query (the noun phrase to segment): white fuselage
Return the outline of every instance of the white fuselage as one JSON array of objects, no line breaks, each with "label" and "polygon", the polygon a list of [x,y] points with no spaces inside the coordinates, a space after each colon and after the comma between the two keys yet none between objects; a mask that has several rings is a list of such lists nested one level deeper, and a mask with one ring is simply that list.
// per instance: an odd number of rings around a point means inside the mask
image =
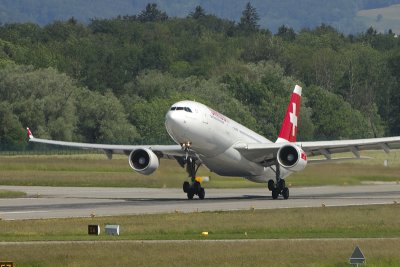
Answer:
[{"label": "white fuselage", "polygon": [[[275,167],[264,167],[243,157],[234,147],[234,145],[253,143],[272,143],[271,141],[238,123],[202,104],[191,101],[182,101],[172,105],[166,116],[165,124],[167,131],[173,140],[178,144],[191,143],[191,149],[209,170],[223,176],[236,176],[243,177],[255,182],[266,182],[270,179],[275,179]],[[281,177],[284,178],[291,173],[286,170],[281,168]]]}]

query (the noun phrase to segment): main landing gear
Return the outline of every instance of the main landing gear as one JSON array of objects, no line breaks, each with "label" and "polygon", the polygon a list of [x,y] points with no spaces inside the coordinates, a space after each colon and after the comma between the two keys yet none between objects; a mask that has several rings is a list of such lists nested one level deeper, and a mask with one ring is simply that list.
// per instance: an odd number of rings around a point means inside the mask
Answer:
[{"label": "main landing gear", "polygon": [[188,173],[191,178],[191,184],[187,181],[184,182],[182,188],[183,186],[183,191],[186,193],[189,200],[193,199],[194,195],[197,195],[200,199],[204,199],[205,197],[205,190],[201,185],[200,181],[196,180],[196,175],[197,171],[200,166],[201,165],[196,165],[195,160],[194,160],[190,157],[188,157],[186,164],[186,168]]},{"label": "main landing gear", "polygon": [[268,188],[272,193],[272,197],[273,199],[277,199],[279,195],[282,195],[284,199],[288,199],[289,197],[289,189],[285,184],[285,180],[280,177],[280,165],[278,164],[276,164],[276,171],[275,169],[276,177],[276,184],[274,180],[272,180],[272,179],[268,181]]}]

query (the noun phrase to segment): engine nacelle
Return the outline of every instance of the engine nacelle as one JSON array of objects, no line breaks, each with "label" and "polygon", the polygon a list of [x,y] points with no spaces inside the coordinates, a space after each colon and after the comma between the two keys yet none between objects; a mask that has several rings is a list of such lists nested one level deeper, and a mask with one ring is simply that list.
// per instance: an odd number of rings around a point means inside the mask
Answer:
[{"label": "engine nacelle", "polygon": [[159,166],[159,159],[154,153],[154,152],[149,149],[145,148],[141,149],[134,150],[130,153],[129,158],[129,164],[132,169],[141,174],[145,175],[149,175],[153,173]]},{"label": "engine nacelle", "polygon": [[277,158],[278,162],[281,166],[290,171],[295,172],[303,170],[306,167],[307,163],[307,157],[304,151],[299,147],[295,145],[290,144],[282,146],[278,151],[277,156]]}]

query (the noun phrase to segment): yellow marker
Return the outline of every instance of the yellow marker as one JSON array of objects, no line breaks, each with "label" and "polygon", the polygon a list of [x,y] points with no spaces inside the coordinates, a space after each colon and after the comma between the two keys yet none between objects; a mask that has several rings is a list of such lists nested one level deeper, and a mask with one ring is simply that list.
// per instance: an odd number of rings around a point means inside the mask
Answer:
[{"label": "yellow marker", "polygon": [[198,183],[209,182],[210,178],[211,177],[205,176],[201,176],[203,177],[197,176],[199,177],[195,177],[195,181],[200,182]]},{"label": "yellow marker", "polygon": [[201,235],[206,237],[206,235],[207,237],[209,233],[207,232],[202,232]]}]

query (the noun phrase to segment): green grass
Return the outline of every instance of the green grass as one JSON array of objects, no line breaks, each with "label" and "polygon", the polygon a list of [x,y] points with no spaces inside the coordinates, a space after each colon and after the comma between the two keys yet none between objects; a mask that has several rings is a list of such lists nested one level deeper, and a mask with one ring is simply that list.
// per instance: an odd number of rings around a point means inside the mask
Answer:
[{"label": "green grass", "polygon": [[[161,160],[160,168],[153,174],[149,176],[140,175],[129,168],[127,156],[116,155],[113,160],[107,160],[105,156],[100,154],[79,154],[77,155],[52,155],[0,156],[0,185],[29,185],[52,186],[77,186],[100,187],[128,187],[179,188],[187,175],[184,169],[179,166],[174,160]],[[393,151],[388,155],[383,152],[370,152],[363,154],[375,159],[357,161],[308,165],[304,171],[294,174],[287,179],[288,184],[295,186],[334,185],[359,184],[368,181],[400,181],[400,151]],[[256,187],[265,187],[264,184],[253,183],[241,178],[233,177],[222,177],[208,171],[205,167],[200,167],[198,176],[211,176],[211,181],[204,186],[208,188],[233,188]],[[383,167],[384,158],[389,160],[389,167]]]},{"label": "green grass", "polygon": [[[400,255],[398,251],[400,244],[400,229],[398,225],[400,218],[400,204],[387,205],[266,210],[227,212],[181,213],[93,218],[79,218],[17,221],[0,221],[0,256],[0,260],[12,260],[19,266],[258,266],[347,266],[348,259],[356,245],[360,246],[367,259],[368,266],[400,266]],[[99,224],[103,232],[105,224],[120,224],[120,236],[87,236],[87,224]],[[48,243],[44,242],[24,243],[2,243],[6,241],[28,241],[31,240],[67,240],[63,243]],[[209,237],[201,237],[201,231],[209,231]],[[71,240],[90,241],[86,243],[79,243]],[[155,240],[150,242],[143,240]]]},{"label": "green grass", "polygon": [[[392,29],[394,33],[400,34],[400,5],[393,5],[388,7],[375,9],[363,10],[357,12],[357,19],[362,22],[369,27],[370,25],[375,29],[380,32],[386,32],[390,29]],[[380,18],[379,20],[378,15]]]},{"label": "green grass", "polygon": [[0,241],[77,240],[113,240],[117,238],[104,235],[94,237],[87,235],[87,224],[98,224],[102,228],[107,224],[119,224],[121,228],[121,236],[117,239],[136,240],[185,240],[202,239],[201,232],[205,231],[209,232],[209,239],[248,239],[305,238],[346,238],[395,237],[400,238],[400,204],[387,205],[344,207],[330,207],[295,209],[286,209],[225,212],[178,213],[109,217],[36,220],[8,221],[0,221]]},{"label": "green grass", "polygon": [[1,257],[5,259],[13,260],[18,267],[33,266],[173,266],[302,266],[350,266],[347,261],[356,245],[360,246],[367,260],[366,266],[400,266],[400,255],[398,251],[400,240],[356,240],[271,240],[236,242],[206,242],[192,241],[180,243],[175,242],[157,243],[130,243],[100,242],[85,244],[74,243],[68,244],[43,244],[39,243],[26,245],[16,244],[0,245]]},{"label": "green grass", "polygon": [[3,198],[16,198],[25,197],[27,193],[19,191],[5,190],[1,190],[0,188],[0,199]]}]

